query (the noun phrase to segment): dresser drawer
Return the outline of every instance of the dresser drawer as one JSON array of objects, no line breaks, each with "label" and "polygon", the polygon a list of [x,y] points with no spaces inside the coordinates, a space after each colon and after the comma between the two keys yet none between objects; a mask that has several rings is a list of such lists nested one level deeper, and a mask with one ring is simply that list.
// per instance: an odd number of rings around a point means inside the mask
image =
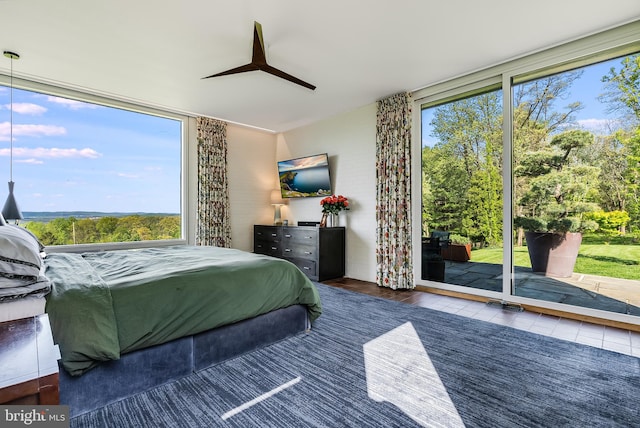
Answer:
[{"label": "dresser drawer", "polygon": [[254,253],[262,254],[285,259],[293,263],[306,275],[312,280],[320,281],[345,276],[345,228],[341,227],[322,228],[311,226],[290,226],[254,225]]},{"label": "dresser drawer", "polygon": [[308,276],[313,278],[317,278],[316,266],[316,262],[313,260],[302,259],[292,258],[287,257],[287,261],[288,260],[295,264],[300,270]]},{"label": "dresser drawer", "polygon": [[317,228],[306,227],[290,228],[285,227],[283,230],[283,234],[282,239],[285,244],[288,243],[304,245],[316,245],[318,234]]},{"label": "dresser drawer", "polygon": [[276,257],[280,257],[282,253],[281,252],[281,243],[277,242],[273,242],[267,241],[259,240],[254,242],[254,251],[255,253],[268,255]]},{"label": "dresser drawer", "polygon": [[282,237],[282,228],[275,226],[255,226],[254,231],[254,239],[262,241],[281,241]]},{"label": "dresser drawer", "polygon": [[283,257],[288,257],[308,259],[316,261],[317,256],[317,251],[315,246],[300,245],[290,246],[286,245],[289,243],[285,242],[283,246],[282,253]]}]

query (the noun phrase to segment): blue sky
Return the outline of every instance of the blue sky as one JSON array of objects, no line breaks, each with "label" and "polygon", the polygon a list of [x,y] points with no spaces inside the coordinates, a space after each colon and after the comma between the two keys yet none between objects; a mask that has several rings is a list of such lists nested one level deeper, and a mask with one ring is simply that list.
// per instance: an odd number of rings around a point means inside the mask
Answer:
[{"label": "blue sky", "polygon": [[[76,211],[80,210],[111,212],[180,212],[181,122],[174,120],[14,89],[13,96],[13,178],[16,198],[22,211]],[[3,204],[8,191],[10,157],[10,88],[0,87],[0,199]]]},{"label": "blue sky", "polygon": [[[557,103],[557,107],[564,107],[572,102],[579,101],[582,103],[584,108],[575,115],[579,126],[584,129],[599,133],[603,132],[604,126],[609,122],[614,119],[610,114],[606,112],[606,106],[596,98],[602,93],[604,87],[601,78],[608,73],[611,67],[618,68],[621,62],[620,58],[584,67],[584,71],[581,77],[572,84],[570,98],[566,100],[561,100]],[[430,135],[431,131],[429,124],[433,117],[434,108],[423,110],[422,119],[423,126],[422,135],[422,146],[433,146],[437,141]]]},{"label": "blue sky", "polygon": [[[180,212],[180,149],[181,123],[178,121],[14,89],[13,94],[14,113],[13,118],[13,178],[16,198],[22,211],[72,211],[135,212]],[[613,66],[619,65],[620,58],[586,68],[582,78],[573,84],[571,100],[567,100],[563,105],[579,99],[586,107],[576,115],[582,127],[596,131],[609,118],[603,105],[596,99],[602,90],[601,77]],[[0,86],[0,204],[6,199],[9,178],[10,120],[10,88]],[[427,126],[422,145],[435,143],[428,133],[429,111],[423,114],[423,123]]]}]

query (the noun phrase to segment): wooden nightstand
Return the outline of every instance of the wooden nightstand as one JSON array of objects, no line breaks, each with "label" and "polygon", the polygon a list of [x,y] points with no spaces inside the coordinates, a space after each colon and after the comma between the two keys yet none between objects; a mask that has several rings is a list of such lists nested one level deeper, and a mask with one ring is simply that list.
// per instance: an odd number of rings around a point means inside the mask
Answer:
[{"label": "wooden nightstand", "polygon": [[0,404],[12,404],[55,405],[59,404],[58,375],[58,366],[59,352],[58,348],[53,342],[49,321],[47,313],[38,316],[0,323]]}]

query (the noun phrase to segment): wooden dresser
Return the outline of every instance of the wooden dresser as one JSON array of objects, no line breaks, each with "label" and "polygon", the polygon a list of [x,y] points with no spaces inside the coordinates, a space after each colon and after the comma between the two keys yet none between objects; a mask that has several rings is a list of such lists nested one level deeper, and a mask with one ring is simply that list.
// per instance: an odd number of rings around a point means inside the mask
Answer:
[{"label": "wooden dresser", "polygon": [[286,259],[293,263],[312,280],[320,281],[345,276],[345,227],[340,227],[280,226],[254,225],[254,252]]},{"label": "wooden dresser", "polygon": [[0,404],[54,405],[59,405],[58,372],[59,350],[53,342],[49,321],[47,313],[33,317],[8,321],[0,323]]}]

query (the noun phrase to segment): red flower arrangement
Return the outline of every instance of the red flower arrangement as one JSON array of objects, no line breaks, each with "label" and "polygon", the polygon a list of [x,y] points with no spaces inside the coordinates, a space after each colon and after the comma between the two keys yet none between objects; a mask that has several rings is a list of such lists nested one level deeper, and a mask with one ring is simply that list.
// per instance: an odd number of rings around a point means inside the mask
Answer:
[{"label": "red flower arrangement", "polygon": [[343,210],[349,210],[349,202],[347,198],[341,195],[334,195],[323,198],[320,202],[322,206],[322,212],[325,213],[337,214]]}]

